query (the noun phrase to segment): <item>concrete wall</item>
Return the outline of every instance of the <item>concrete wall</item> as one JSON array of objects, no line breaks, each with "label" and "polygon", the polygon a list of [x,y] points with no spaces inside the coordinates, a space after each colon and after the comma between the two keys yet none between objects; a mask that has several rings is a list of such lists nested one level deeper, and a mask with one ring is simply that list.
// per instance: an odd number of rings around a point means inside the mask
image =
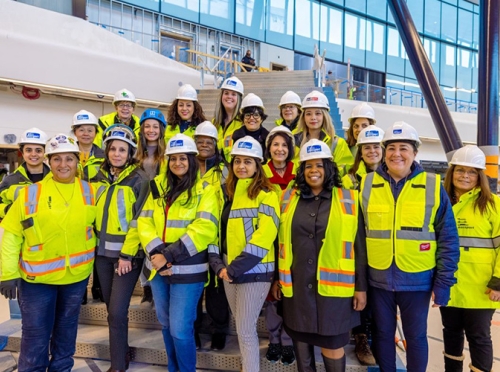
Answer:
[{"label": "concrete wall", "polygon": [[271,68],[271,63],[274,63],[287,66],[289,71],[294,69],[294,51],[274,46],[268,44],[260,43],[260,59],[258,62],[261,67]]}]

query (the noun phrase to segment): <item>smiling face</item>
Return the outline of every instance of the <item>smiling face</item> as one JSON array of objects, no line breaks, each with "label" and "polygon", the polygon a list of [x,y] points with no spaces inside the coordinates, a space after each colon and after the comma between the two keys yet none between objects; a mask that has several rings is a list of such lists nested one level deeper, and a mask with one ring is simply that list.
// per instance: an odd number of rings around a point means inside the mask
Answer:
[{"label": "smiling face", "polygon": [[299,114],[299,110],[297,105],[291,104],[287,104],[280,107],[281,114],[284,119],[287,123],[291,123],[292,122],[297,118]]},{"label": "smiling face", "polygon": [[323,159],[312,159],[306,161],[304,171],[305,182],[309,185],[313,193],[316,195],[323,189],[324,180],[325,178],[325,172],[324,168]]},{"label": "smiling face", "polygon": [[142,130],[147,143],[150,144],[156,144],[160,136],[160,131],[161,133],[160,126],[161,124],[155,119],[147,119],[142,123],[143,128]]},{"label": "smiling face", "polygon": [[226,111],[233,111],[236,109],[238,102],[238,93],[234,91],[225,89],[227,90],[223,90],[222,97],[222,104]]},{"label": "smiling face", "polygon": [[178,114],[181,118],[183,120],[190,121],[194,113],[194,103],[193,101],[185,100],[178,100],[177,109]]},{"label": "smiling face", "polygon": [[169,163],[168,163],[170,171],[176,176],[181,179],[182,178],[186,175],[189,169],[189,162],[187,154],[173,154],[169,156]]},{"label": "smiling face", "polygon": [[199,159],[204,160],[209,158],[215,155],[215,139],[207,136],[196,136],[195,141],[196,146],[199,153],[198,156]]},{"label": "smiling face", "polygon": [[407,176],[410,172],[412,164],[417,154],[414,148],[410,143],[402,142],[394,142],[386,145],[385,161],[387,165],[389,173],[395,180],[399,180]]},{"label": "smiling face", "polygon": [[91,145],[93,142],[95,138],[96,134],[96,126],[89,124],[82,124],[84,125],[79,125],[74,131],[74,133],[77,138],[79,144],[86,145]]},{"label": "smiling face", "polygon": [[318,130],[322,128],[323,122],[323,112],[321,109],[317,108],[307,108],[304,112],[304,120],[306,125],[309,130]]},{"label": "smiling face", "polygon": [[453,172],[453,184],[456,190],[461,194],[465,193],[471,190],[477,186],[479,181],[479,175],[478,171],[474,168],[460,165],[455,165]]},{"label": "smiling face", "polygon": [[260,114],[256,109],[255,111],[248,113],[243,114],[244,124],[247,130],[253,132],[253,131],[257,131],[260,127],[262,123],[262,118]]},{"label": "smiling face", "polygon": [[256,160],[251,157],[236,155],[233,164],[233,171],[235,175],[238,179],[242,179],[251,178],[256,174],[257,168]]},{"label": "smiling face", "polygon": [[131,102],[125,101],[115,102],[115,107],[119,118],[123,121],[126,122],[131,119],[132,115],[133,114],[135,105]]},{"label": "smiling face", "polygon": [[76,175],[78,163],[78,159],[76,154],[68,152],[66,153],[61,153],[55,154],[50,157],[49,164],[53,175],[53,179],[57,182],[62,183],[73,183]]},{"label": "smiling face", "polygon": [[276,135],[272,140],[269,146],[270,146],[269,150],[271,157],[271,158],[274,162],[279,163],[286,162],[287,156],[288,158],[289,150],[287,144],[284,138],[280,135]]},{"label": "smiling face", "polygon": [[359,134],[362,130],[366,128],[370,125],[370,121],[366,118],[357,118],[352,122],[353,130],[353,135],[356,140],[358,139]]},{"label": "smiling face", "polygon": [[25,162],[28,166],[35,167],[41,165],[44,159],[44,148],[42,145],[32,144],[24,144],[22,155]]},{"label": "smiling face", "polygon": [[361,146],[361,155],[364,162],[369,168],[374,169],[381,163],[383,153],[381,145],[377,144],[365,144]]},{"label": "smiling face", "polygon": [[107,154],[108,159],[110,163],[113,167],[118,168],[122,167],[126,164],[128,160],[129,148],[129,144],[123,141],[119,140],[112,140],[109,145],[109,150]]}]

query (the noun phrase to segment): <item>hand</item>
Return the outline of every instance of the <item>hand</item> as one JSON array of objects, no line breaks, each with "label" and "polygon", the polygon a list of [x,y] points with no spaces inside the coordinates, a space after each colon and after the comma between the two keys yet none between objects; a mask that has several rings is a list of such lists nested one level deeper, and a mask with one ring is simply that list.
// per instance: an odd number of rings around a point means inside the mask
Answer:
[{"label": "hand", "polygon": [[150,257],[153,268],[158,271],[162,268],[167,264],[167,261],[165,257],[161,254],[156,254]]},{"label": "hand", "polygon": [[434,308],[438,308],[442,306],[438,304],[437,304],[433,301],[435,301],[435,295],[434,291],[432,291],[431,298],[433,303],[432,306]]},{"label": "hand", "polygon": [[354,292],[353,301],[353,309],[356,311],[361,311],[365,308],[367,300],[366,292],[364,291],[356,291]]},{"label": "hand", "polygon": [[271,289],[271,293],[275,300],[280,301],[282,297],[281,286],[279,283],[279,281],[274,281],[272,284]]},{"label": "hand", "polygon": [[230,284],[232,281],[232,279],[230,279],[226,268],[224,268],[220,270],[218,276],[225,281],[229,282]]},{"label": "hand", "polygon": [[500,302],[500,291],[493,290],[489,288],[488,287],[484,294],[489,294],[489,299],[492,301]]},{"label": "hand", "polygon": [[119,276],[124,275],[128,273],[132,270],[132,265],[131,261],[123,260],[124,259],[119,259],[118,262],[118,266],[116,270],[115,268],[115,273],[119,275]]},{"label": "hand", "polygon": [[14,279],[10,280],[4,281],[0,283],[0,293],[7,299],[11,300],[16,299],[17,295],[18,288],[19,282],[20,279]]}]

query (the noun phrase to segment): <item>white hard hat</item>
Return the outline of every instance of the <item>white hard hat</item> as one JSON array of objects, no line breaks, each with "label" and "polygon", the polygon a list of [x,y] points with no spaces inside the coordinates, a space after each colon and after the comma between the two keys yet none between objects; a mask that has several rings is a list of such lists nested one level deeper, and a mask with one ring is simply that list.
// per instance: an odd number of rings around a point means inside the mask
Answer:
[{"label": "white hard hat", "polygon": [[290,130],[290,129],[283,125],[278,125],[280,126],[276,126],[271,130],[266,138],[266,147],[269,147],[269,143],[271,138],[274,134],[279,133],[287,136],[291,138],[292,142],[292,149],[289,149],[289,151],[293,151],[293,147],[295,146],[295,140],[294,136]]},{"label": "white hard hat", "polygon": [[421,144],[418,134],[414,127],[403,121],[398,121],[393,124],[385,133],[382,142],[383,146],[386,146],[387,142],[392,141],[390,142],[399,141],[411,141],[415,142],[415,146],[418,148]]},{"label": "white hard hat", "polygon": [[67,153],[67,152],[79,154],[80,152],[78,145],[73,138],[62,133],[59,133],[53,137],[48,140],[45,147],[45,157],[53,154],[62,153]]},{"label": "white hard hat", "polygon": [[299,160],[302,162],[309,160],[316,159],[333,159],[331,151],[328,145],[324,142],[320,140],[316,139],[311,139],[302,146],[300,150]]},{"label": "white hard hat", "polygon": [[294,104],[300,107],[302,107],[301,102],[299,95],[292,91],[288,91],[281,97],[280,102],[278,107],[281,108],[281,106],[288,104]]},{"label": "white hard hat", "polygon": [[120,140],[125,142],[129,144],[135,148],[137,147],[136,142],[136,137],[134,131],[129,127],[123,124],[115,124],[110,126],[104,131],[103,136],[103,143],[105,144],[110,141],[115,140]]},{"label": "white hard hat", "polygon": [[328,110],[329,111],[330,110],[329,103],[329,102],[326,96],[322,93],[318,91],[315,90],[310,93],[306,95],[302,103],[302,109],[311,108],[323,108]]},{"label": "white hard hat", "polygon": [[258,158],[262,163],[263,159],[263,151],[260,143],[250,136],[246,136],[236,141],[232,148],[230,155],[234,157],[238,155],[251,157],[254,158]]},{"label": "white hard hat", "polygon": [[118,91],[117,91],[114,96],[113,103],[114,105],[117,102],[124,101],[133,102],[131,103],[136,103],[136,99],[134,94],[128,90],[126,89],[122,89]]},{"label": "white hard hat", "polygon": [[373,125],[371,125],[366,128],[365,128],[359,133],[357,141],[357,145],[360,146],[364,144],[379,144],[382,142],[384,135],[384,131],[380,128]]},{"label": "white hard hat", "polygon": [[46,145],[47,139],[48,137],[46,133],[37,128],[32,128],[27,130],[26,130],[21,137],[18,143],[19,145],[26,144],[38,144],[44,146]]},{"label": "white hard hat", "polygon": [[88,111],[84,110],[80,110],[80,111],[76,113],[73,117],[73,124],[71,127],[73,131],[77,126],[84,125],[93,125],[98,126],[98,121],[95,115]]},{"label": "white hard hat", "polygon": [[201,123],[196,127],[194,136],[205,136],[213,138],[218,141],[218,131],[216,127],[209,121],[205,121]]},{"label": "white hard hat", "polygon": [[242,96],[244,93],[244,88],[243,84],[237,77],[233,76],[228,78],[222,83],[221,89],[226,90],[231,90],[240,93]]},{"label": "white hard hat", "polygon": [[375,114],[375,113],[372,107],[367,104],[367,103],[364,102],[354,107],[348,120],[350,124],[357,118],[364,118],[371,119],[374,125],[376,123]]},{"label": "white hard hat", "polygon": [[194,154],[198,155],[198,151],[194,140],[190,137],[183,134],[177,134],[168,141],[165,155],[169,156],[175,154]]},{"label": "white hard hat", "polygon": [[476,168],[477,169],[486,169],[486,159],[485,155],[481,149],[475,145],[467,145],[457,150],[454,154],[449,164],[455,165],[459,165]]},{"label": "white hard hat", "polygon": [[241,104],[241,108],[240,111],[243,112],[243,109],[247,107],[259,107],[263,110],[265,110],[265,108],[261,99],[261,98],[253,93],[250,93],[244,97]]},{"label": "white hard hat", "polygon": [[178,89],[176,99],[182,100],[197,101],[197,93],[195,89],[189,84],[184,84]]}]

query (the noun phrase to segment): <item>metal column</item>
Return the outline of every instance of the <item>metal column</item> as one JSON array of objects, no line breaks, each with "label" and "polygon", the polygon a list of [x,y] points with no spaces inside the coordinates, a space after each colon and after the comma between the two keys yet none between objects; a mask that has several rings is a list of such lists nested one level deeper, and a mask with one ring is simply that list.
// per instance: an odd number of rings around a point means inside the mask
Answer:
[{"label": "metal column", "polygon": [[498,22],[499,12],[499,4],[498,0],[480,0],[479,53],[478,80],[478,111],[477,115],[478,121],[477,144],[486,155],[487,165],[486,173],[490,178],[490,186],[495,194],[498,188],[499,163],[499,91],[498,87],[499,79],[499,26]]},{"label": "metal column", "polygon": [[407,6],[405,0],[388,0],[388,3],[411,64],[414,71],[440,139],[449,161],[453,152],[463,146],[459,135],[445,101],[441,93],[439,85],[436,79],[429,61]]}]

